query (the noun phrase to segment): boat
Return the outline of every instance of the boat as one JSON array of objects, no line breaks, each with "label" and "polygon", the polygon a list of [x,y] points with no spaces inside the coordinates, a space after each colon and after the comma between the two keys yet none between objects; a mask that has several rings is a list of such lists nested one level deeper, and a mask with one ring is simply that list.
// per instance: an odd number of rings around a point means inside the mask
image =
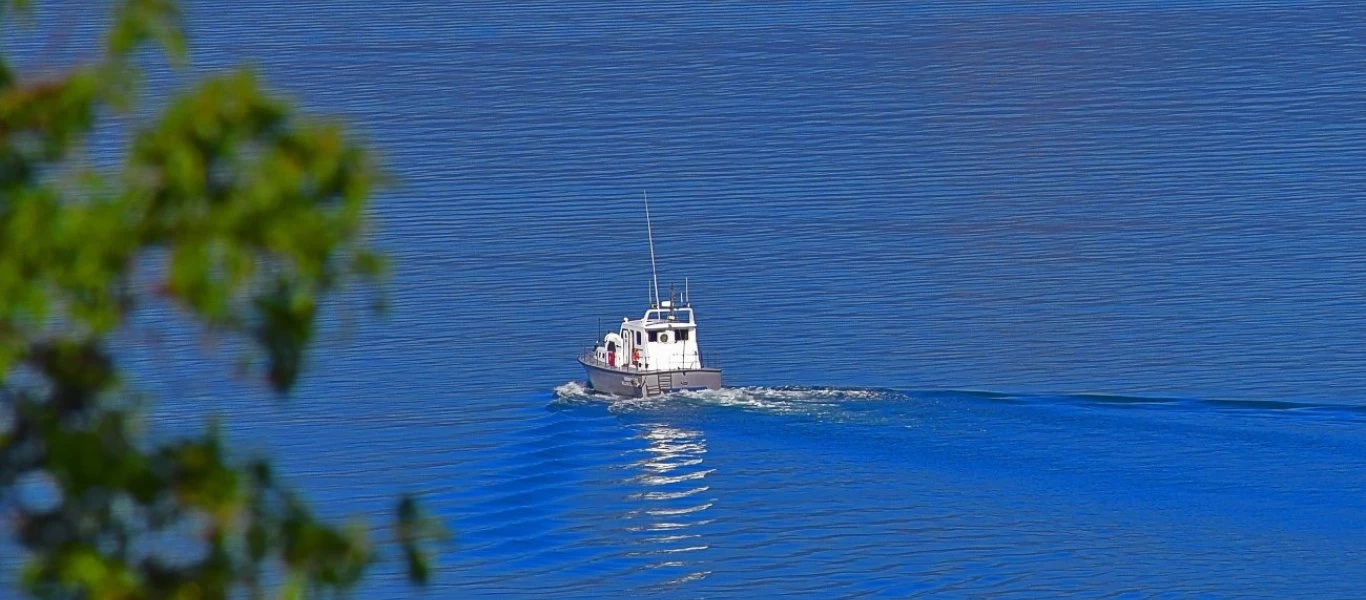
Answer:
[{"label": "boat", "polygon": [[722,369],[704,365],[699,347],[697,320],[691,303],[686,280],[681,302],[671,290],[669,300],[660,299],[648,199],[645,194],[645,207],[653,283],[653,297],[643,316],[638,319],[623,318],[617,331],[609,332],[578,357],[586,371],[590,388],[598,392],[627,397],[648,397],[689,390],[719,389],[722,385]]}]

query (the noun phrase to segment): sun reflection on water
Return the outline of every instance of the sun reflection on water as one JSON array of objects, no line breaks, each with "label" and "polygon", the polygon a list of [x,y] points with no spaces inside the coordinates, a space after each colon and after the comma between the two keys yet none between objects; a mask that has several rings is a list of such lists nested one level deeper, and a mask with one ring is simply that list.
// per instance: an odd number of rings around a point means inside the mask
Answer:
[{"label": "sun reflection on water", "polygon": [[637,472],[626,481],[641,490],[627,497],[635,505],[624,516],[627,531],[641,536],[640,542],[644,548],[632,554],[646,558],[648,569],[678,569],[679,576],[670,580],[668,586],[705,578],[711,571],[701,569],[700,553],[710,548],[699,528],[711,522],[705,515],[716,500],[706,494],[711,488],[703,482],[716,471],[703,466],[707,443],[701,432],[656,423],[640,424],[638,437],[649,444],[642,450],[644,456],[630,465]]}]

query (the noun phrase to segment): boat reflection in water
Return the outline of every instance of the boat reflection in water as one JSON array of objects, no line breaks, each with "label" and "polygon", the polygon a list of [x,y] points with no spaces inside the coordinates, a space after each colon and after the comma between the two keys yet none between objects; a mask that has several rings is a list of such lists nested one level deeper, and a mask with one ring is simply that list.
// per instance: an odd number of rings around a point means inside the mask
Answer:
[{"label": "boat reflection in water", "polygon": [[639,472],[627,482],[641,490],[628,498],[639,505],[626,513],[627,529],[645,547],[631,554],[647,558],[646,570],[664,568],[677,569],[680,575],[667,583],[674,584],[705,578],[711,571],[701,569],[701,557],[708,546],[700,529],[711,522],[706,513],[715,503],[705,479],[716,470],[704,467],[704,456],[707,451],[705,439],[700,432],[659,424],[641,424],[639,436],[649,443],[642,451],[646,456],[630,465]]}]

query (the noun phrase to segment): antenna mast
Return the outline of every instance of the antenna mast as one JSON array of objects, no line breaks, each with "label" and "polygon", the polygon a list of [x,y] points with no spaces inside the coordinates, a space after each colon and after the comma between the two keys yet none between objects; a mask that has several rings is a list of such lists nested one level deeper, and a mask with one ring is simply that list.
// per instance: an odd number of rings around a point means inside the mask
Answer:
[{"label": "antenna mast", "polygon": [[644,191],[643,192],[647,222],[647,234],[649,242],[654,294],[655,298],[655,307],[660,308],[660,300],[656,265],[652,234],[652,229],[648,201],[648,193]]}]

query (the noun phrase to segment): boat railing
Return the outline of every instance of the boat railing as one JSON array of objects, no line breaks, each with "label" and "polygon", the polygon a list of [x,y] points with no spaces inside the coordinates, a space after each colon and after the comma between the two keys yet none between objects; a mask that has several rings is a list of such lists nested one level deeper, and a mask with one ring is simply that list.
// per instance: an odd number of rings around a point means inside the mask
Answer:
[{"label": "boat railing", "polygon": [[[611,365],[596,358],[596,346],[587,346],[581,351],[580,358],[584,363],[635,373],[652,373],[658,370],[631,366],[627,364]],[[699,351],[698,359],[702,369],[720,369],[722,364],[717,353],[704,353]]]},{"label": "boat railing", "polygon": [[698,352],[698,359],[700,364],[709,369],[722,369],[723,361],[719,354],[720,353],[710,352],[705,353],[700,350]]}]

